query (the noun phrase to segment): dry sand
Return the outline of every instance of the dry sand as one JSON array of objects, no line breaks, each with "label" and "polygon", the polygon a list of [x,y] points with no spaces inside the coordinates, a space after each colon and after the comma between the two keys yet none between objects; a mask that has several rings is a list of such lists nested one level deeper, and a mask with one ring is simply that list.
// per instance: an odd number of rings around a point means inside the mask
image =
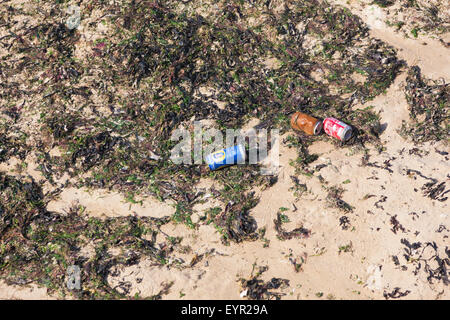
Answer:
[{"label": "dry sand", "polygon": [[[142,296],[157,294],[163,283],[174,282],[166,299],[246,299],[238,280],[250,277],[253,264],[270,267],[261,277],[265,280],[275,277],[289,279],[290,286],[282,291],[284,299],[384,299],[383,293],[399,288],[401,292],[411,291],[404,299],[450,299],[450,292],[442,281],[430,283],[423,268],[414,274],[416,263],[404,260],[402,238],[411,242],[435,242],[441,250],[449,245],[450,213],[447,201],[441,202],[424,197],[421,188],[428,180],[409,170],[418,170],[425,176],[448,182],[450,169],[448,158],[435,150],[450,152],[449,146],[443,143],[428,143],[418,148],[398,135],[403,120],[409,121],[408,108],[402,88],[406,75],[402,73],[384,95],[356,108],[371,106],[379,112],[386,129],[380,136],[385,148],[381,154],[371,145],[369,162],[378,166],[361,166],[362,150],[337,149],[331,142],[317,142],[310,147],[310,152],[319,154],[319,158],[310,166],[327,165],[312,177],[297,174],[289,162],[296,158],[296,151],[280,143],[280,172],[278,182],[266,191],[256,190],[261,200],[251,213],[260,228],[266,227],[266,239],[271,242],[267,248],[262,241],[223,245],[218,234],[212,225],[201,225],[198,230],[191,230],[182,225],[166,224],[161,229],[172,236],[183,236],[182,245],[191,249],[178,254],[187,262],[197,255],[206,254],[194,267],[188,269],[162,268],[147,261],[118,270],[118,276],[108,279],[113,285],[123,281],[131,285],[131,294],[138,293]],[[435,38],[408,39],[385,24],[383,18],[385,9],[377,8],[375,14],[357,1],[335,1],[331,2],[342,4],[361,17],[371,28],[371,35],[378,38],[399,49],[398,55],[410,65],[419,64],[425,77],[450,81],[450,52]],[[63,192],[60,199],[50,203],[49,210],[64,211],[75,201],[85,206],[87,214],[113,216],[133,214],[158,217],[173,213],[173,205],[146,198],[142,206],[125,203],[121,195],[71,189]],[[290,230],[300,225],[312,230],[311,237],[303,240],[295,239],[282,241],[277,238],[273,222],[280,207],[290,209],[284,212],[291,221],[283,226]],[[327,192],[318,179],[319,174],[332,185],[344,187],[343,200],[356,208],[345,214],[328,205]],[[48,299],[45,290],[33,287],[24,289],[0,284],[0,299]],[[291,189],[294,185],[291,176],[295,176],[307,186],[307,191],[297,198]],[[206,208],[217,206],[213,199],[195,208],[199,217]],[[345,231],[339,224],[339,219],[345,215],[351,223]],[[305,260],[298,273],[289,259]],[[197,187],[207,190],[213,185],[212,181],[202,180]],[[393,233],[392,216],[404,227]],[[424,252],[430,259],[434,254],[434,250]],[[393,257],[399,257],[399,266],[394,263]]]}]

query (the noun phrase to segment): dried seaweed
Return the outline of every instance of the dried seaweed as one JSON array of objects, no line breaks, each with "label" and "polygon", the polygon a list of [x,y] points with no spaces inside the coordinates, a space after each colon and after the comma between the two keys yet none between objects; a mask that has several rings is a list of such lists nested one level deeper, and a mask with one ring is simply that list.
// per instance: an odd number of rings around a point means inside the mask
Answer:
[{"label": "dried seaweed", "polygon": [[401,265],[400,264],[399,260],[397,256],[392,256],[392,259],[395,265],[397,266]]},{"label": "dried seaweed", "polygon": [[393,170],[389,168],[393,166],[391,165],[393,164],[389,163],[397,158],[393,157],[392,158],[384,161],[383,164],[384,165],[380,165],[376,162],[369,162],[365,161],[364,164],[365,166],[374,167],[386,170],[387,171],[392,174],[393,172]]},{"label": "dried seaweed", "polygon": [[445,191],[446,183],[444,182],[439,183],[436,181],[435,181],[424,184],[422,187],[423,194],[428,197],[434,200],[436,200],[442,202],[446,201],[449,197],[444,197],[444,195],[450,192],[450,189],[446,190]]},{"label": "dried seaweed", "polygon": [[241,286],[246,292],[246,296],[251,300],[269,300],[274,299],[278,300],[285,294],[272,291],[268,290],[281,289],[285,288],[289,286],[289,280],[285,279],[277,278],[273,278],[269,281],[265,282],[259,278],[261,274],[268,270],[268,267],[260,267],[258,273],[254,276],[253,276],[248,280],[244,279],[240,279]]},{"label": "dried seaweed", "polygon": [[390,222],[393,227],[392,227],[391,231],[396,234],[398,230],[401,230],[404,234],[406,231],[406,229],[401,225],[397,219],[396,220],[397,215],[395,215],[391,217]]},{"label": "dried seaweed", "polygon": [[409,290],[407,290],[403,292],[399,291],[402,290],[398,287],[395,287],[393,291],[389,293],[389,292],[384,291],[383,296],[384,296],[386,300],[390,298],[393,299],[397,299],[408,295],[408,294],[412,292]]},{"label": "dried seaweed", "polygon": [[351,212],[353,211],[353,207],[341,199],[344,189],[340,187],[330,187],[329,192],[327,196],[327,200],[329,204],[333,207],[337,208],[345,212]]},{"label": "dried seaweed", "polygon": [[406,81],[405,92],[406,98],[408,102],[410,113],[413,123],[410,125],[403,124],[401,131],[403,134],[409,136],[415,142],[436,141],[449,139],[450,135],[449,129],[450,121],[450,117],[448,105],[450,104],[450,84],[434,82],[423,78],[419,67],[414,66],[409,69]]},{"label": "dried seaweed", "polygon": [[259,238],[256,221],[249,213],[249,209],[255,206],[257,202],[257,200],[253,198],[255,192],[253,192],[243,198],[243,203],[238,203],[234,204],[231,202],[227,205],[224,212],[215,218],[216,225],[222,229],[222,240],[225,244],[230,240],[238,243],[247,240],[253,241]]},{"label": "dried seaweed", "polygon": [[416,174],[421,177],[432,182],[433,184],[437,183],[437,180],[433,178],[429,177],[428,177],[423,174],[418,170],[410,169],[406,169],[406,173],[409,177],[410,176],[414,177],[414,179],[418,178],[413,175]]},{"label": "dried seaweed", "polygon": [[387,198],[387,196],[382,196],[381,195],[380,200],[376,201],[374,204],[375,207],[379,209],[384,210],[384,207],[381,205],[379,204],[382,203],[386,202]]},{"label": "dried seaweed", "polygon": [[[206,13],[196,1],[159,0],[155,2],[107,2],[79,3],[90,12],[98,12],[98,19],[86,15],[86,28],[69,30],[62,22],[64,5],[44,2],[31,19],[18,19],[27,9],[17,9],[4,2],[0,3],[0,31],[5,35],[0,40],[0,103],[2,107],[0,137],[0,163],[16,156],[23,161],[29,153],[35,155],[44,180],[37,182],[2,176],[4,191],[0,205],[2,242],[10,241],[0,259],[0,275],[9,281],[24,282],[33,281],[68,294],[63,285],[64,264],[79,263],[90,267],[82,277],[88,288],[77,295],[83,298],[123,297],[128,285],[124,283],[116,289],[109,287],[105,279],[114,266],[135,263],[146,256],[163,265],[172,247],[168,245],[159,250],[139,233],[141,223],[154,230],[157,224],[172,221],[196,228],[190,217],[198,196],[193,186],[202,178],[209,177],[225,187],[214,195],[227,207],[212,220],[225,242],[255,240],[258,236],[256,223],[249,212],[257,204],[257,198],[247,193],[256,186],[271,187],[277,178],[261,176],[259,166],[239,166],[211,173],[202,165],[175,165],[169,159],[173,143],[170,138],[173,131],[183,125],[190,128],[193,120],[216,120],[215,127],[222,130],[243,126],[252,116],[260,119],[260,128],[279,128],[283,132],[289,128],[288,116],[298,109],[320,118],[333,116],[354,125],[355,139],[340,147],[378,141],[379,116],[370,110],[354,110],[354,104],[370,100],[390,86],[404,63],[397,58],[395,49],[378,40],[369,38],[368,29],[359,18],[345,9],[314,0],[302,1],[286,1],[286,9],[281,14],[265,1],[206,1],[216,8]],[[144,218],[90,219],[80,215],[80,207],[67,215],[47,211],[45,204],[67,186],[111,189],[118,192],[173,200],[176,204],[176,212],[163,221],[151,221]],[[307,144],[322,137],[296,137],[297,166],[303,173],[311,174],[310,165],[318,156],[308,154]],[[77,249],[93,239],[103,239],[96,248],[96,256],[88,261],[74,259]],[[300,228],[287,232],[282,229],[278,217],[275,224],[282,238],[305,237],[310,231]],[[83,34],[102,23],[107,36],[87,43]],[[135,253],[114,258],[107,255],[107,248],[118,245]],[[338,197],[333,202],[346,213],[353,209]],[[54,182],[68,172],[72,180],[61,186]],[[41,253],[50,241],[56,241],[60,248]],[[366,77],[363,83],[354,82],[351,75],[356,72]],[[46,195],[39,194],[47,181],[54,188]],[[313,75],[321,69],[327,79],[318,79]],[[86,235],[86,242],[71,237],[81,233]],[[28,269],[23,267],[23,261],[30,261]],[[53,257],[57,260],[57,268],[50,262]],[[269,65],[266,61],[276,61],[278,66]],[[54,149],[60,150],[60,155],[51,154]],[[249,21],[259,16],[255,25]],[[26,254],[19,248],[30,249]],[[36,123],[28,123],[37,116]],[[123,228],[130,232],[118,232]]]},{"label": "dried seaweed", "polygon": [[350,220],[347,216],[343,216],[339,218],[339,225],[341,226],[342,230],[348,230],[348,229],[350,226]]},{"label": "dried seaweed", "polygon": [[277,219],[274,219],[274,225],[275,229],[277,232],[277,237],[282,240],[288,240],[294,238],[307,238],[311,235],[311,231],[302,227],[300,227],[296,228],[291,231],[285,231],[282,227],[283,222],[282,220],[282,216],[280,212],[278,212],[277,215]]},{"label": "dried seaweed", "polygon": [[[47,211],[40,186],[33,181],[20,180],[0,173],[0,207],[2,211],[0,223],[1,245],[3,249],[0,255],[0,277],[10,284],[22,284],[33,282],[47,287],[49,293],[57,291],[64,295],[72,293],[77,297],[85,299],[96,298],[127,298],[126,285],[113,289],[108,282],[107,277],[112,274],[112,268],[122,265],[127,266],[136,264],[144,257],[151,259],[157,264],[164,264],[172,249],[169,245],[161,249],[157,248],[155,243],[145,239],[144,235],[156,233],[160,225],[168,222],[169,218],[158,219],[129,217],[100,219],[83,216],[79,207],[73,207],[66,215]],[[66,286],[65,278],[66,268],[71,265],[78,265],[81,270],[81,290],[71,292]],[[90,258],[80,255],[80,250],[90,243],[95,245],[95,255]],[[107,251],[112,248],[121,249],[121,254],[112,257]],[[15,270],[21,270],[20,274]]]},{"label": "dried seaweed", "polygon": [[297,197],[301,197],[303,194],[303,193],[307,191],[307,185],[305,184],[300,183],[300,180],[295,176],[290,176],[290,177],[294,184],[295,185],[288,190],[293,191],[294,191],[294,195]]},{"label": "dried seaweed", "polygon": [[[302,270],[303,265],[306,263],[307,255],[305,252],[302,256],[297,256],[299,257],[293,258],[291,255],[289,258],[289,262],[293,265],[294,269],[295,272],[297,273]],[[290,250],[291,252],[291,249]]]},{"label": "dried seaweed", "polygon": [[4,125],[0,127],[0,163],[8,160],[13,156],[19,158],[20,160],[24,160],[29,152],[31,148],[24,143],[23,139],[27,136],[20,131],[13,132],[14,127],[10,127],[9,125]]},{"label": "dried seaweed", "polygon": [[375,0],[372,2],[382,7],[387,7],[391,6],[396,2],[393,0]]},{"label": "dried seaweed", "polygon": [[[38,34],[47,45],[55,45],[62,61],[62,66],[54,67],[52,58],[44,59],[54,74],[41,112],[44,116],[43,131],[51,134],[55,144],[67,150],[70,157],[62,165],[54,166],[54,170],[65,171],[72,168],[74,174],[88,172],[93,175],[82,183],[122,189],[131,187],[142,189],[146,187],[146,177],[162,164],[152,161],[149,149],[167,159],[168,151],[167,141],[172,130],[195,115],[196,120],[214,118],[222,125],[235,125],[244,123],[250,113],[254,113],[268,127],[278,122],[278,117],[287,115],[301,105],[307,111],[325,115],[325,111],[351,121],[363,131],[369,132],[370,113],[351,113],[338,97],[330,94],[324,83],[312,82],[309,75],[313,68],[323,65],[328,69],[332,65],[318,56],[310,56],[302,46],[306,33],[318,30],[331,33],[332,39],[324,43],[327,56],[341,51],[355,59],[353,68],[363,68],[369,77],[366,85],[347,84],[355,87],[355,96],[364,99],[377,94],[390,82],[397,69],[398,62],[392,50],[377,40],[369,44],[359,42],[367,36],[366,28],[359,19],[342,9],[330,10],[317,1],[296,4],[280,18],[268,10],[269,24],[283,33],[282,28],[307,21],[309,17],[315,17],[303,34],[290,27],[284,37],[271,42],[253,29],[237,26],[226,18],[218,23],[197,14],[181,14],[175,10],[176,4],[172,1],[162,1],[137,10],[130,4],[122,11],[119,4],[111,6],[108,11],[111,20],[122,21],[125,28],[134,31],[130,38],[115,37],[97,42],[93,48],[95,53],[88,57],[89,66],[70,60],[79,33],[65,30],[62,25],[50,22],[37,26],[21,37],[31,37]],[[99,88],[112,114],[99,113],[85,86],[74,87],[75,82],[87,81],[89,72],[80,70],[91,70],[96,68],[102,71],[102,80],[90,84]],[[75,95],[80,95],[87,99],[82,109],[91,109],[95,116],[87,121],[71,107]],[[286,64],[284,68],[268,70],[258,62],[263,51]],[[333,69],[342,79],[353,70],[349,66],[333,63]],[[245,22],[252,9],[236,2],[235,8],[239,8],[239,19]],[[109,88],[118,87],[134,91],[128,98],[113,94]],[[153,187],[162,198],[171,197],[170,192],[157,182]],[[155,181],[161,180],[174,169],[169,166],[152,177]],[[199,87],[209,86],[214,90],[213,99],[199,93]],[[364,48],[362,55],[346,49],[350,42]],[[190,180],[199,178],[199,171],[190,169],[183,172]],[[171,190],[179,194],[182,189],[186,192],[186,184],[175,182]],[[129,184],[130,175],[135,176],[141,185]],[[218,108],[215,101],[227,104],[225,109]],[[20,50],[15,42],[10,50]],[[166,83],[170,86],[164,90],[160,83]],[[135,143],[131,137],[137,137],[141,143]],[[255,2],[256,7],[264,7],[263,3]],[[134,12],[133,19],[129,19],[128,12]],[[267,82],[267,77],[275,81],[273,85]],[[279,49],[280,42],[285,46],[285,51]],[[150,100],[151,107],[141,104]],[[303,165],[312,161],[305,157]],[[385,61],[381,67],[377,61]],[[292,51],[297,53],[293,60]],[[336,82],[341,87],[345,84]]]},{"label": "dried seaweed", "polygon": [[[406,246],[404,256],[407,261],[413,263],[416,268],[413,274],[417,275],[421,269],[427,274],[427,279],[430,284],[432,284],[434,279],[439,282],[442,281],[443,285],[448,285],[450,282],[450,271],[448,268],[450,265],[450,251],[447,246],[445,249],[445,256],[441,257],[437,246],[435,242],[427,242],[424,246],[420,242],[411,244],[407,239],[401,239],[401,243]],[[420,247],[423,250],[419,251]]]},{"label": "dried seaweed", "polygon": [[409,36],[411,35],[410,30],[420,30],[427,33],[432,33],[438,35],[444,34],[450,30],[448,6],[445,2],[433,0],[400,0],[398,8],[394,10],[396,16],[400,12],[402,12],[403,18],[398,21],[396,19],[391,23],[395,23],[399,28],[403,29]]}]

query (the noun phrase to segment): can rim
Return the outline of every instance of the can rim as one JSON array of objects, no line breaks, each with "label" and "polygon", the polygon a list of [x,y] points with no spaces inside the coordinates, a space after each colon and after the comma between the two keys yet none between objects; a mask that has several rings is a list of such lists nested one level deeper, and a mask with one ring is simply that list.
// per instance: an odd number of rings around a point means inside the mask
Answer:
[{"label": "can rim", "polygon": [[318,120],[314,128],[314,135],[318,135],[322,130],[323,126],[323,122],[319,120]]},{"label": "can rim", "polygon": [[349,140],[352,136],[353,131],[351,127],[348,124],[347,126],[342,133],[342,137],[341,138],[343,142],[344,140],[344,142]]}]

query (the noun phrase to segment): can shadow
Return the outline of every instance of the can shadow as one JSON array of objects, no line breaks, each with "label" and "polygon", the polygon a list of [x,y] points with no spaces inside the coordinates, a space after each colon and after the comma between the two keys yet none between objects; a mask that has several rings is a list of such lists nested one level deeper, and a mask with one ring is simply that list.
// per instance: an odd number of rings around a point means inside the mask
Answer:
[{"label": "can shadow", "polygon": [[[363,131],[358,128],[352,125],[350,125],[352,129],[352,135],[350,139],[343,143],[343,144],[348,145],[352,145],[360,141],[360,137],[362,132]],[[374,125],[370,128],[370,132],[375,136],[378,138],[387,128],[388,127],[388,123],[384,123],[382,124],[378,124]]]}]

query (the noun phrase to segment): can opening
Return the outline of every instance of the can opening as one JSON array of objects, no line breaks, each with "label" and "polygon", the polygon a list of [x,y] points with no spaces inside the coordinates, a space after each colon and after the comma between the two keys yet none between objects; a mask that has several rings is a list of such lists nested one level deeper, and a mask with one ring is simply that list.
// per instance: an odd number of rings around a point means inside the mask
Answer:
[{"label": "can opening", "polygon": [[314,135],[318,135],[322,130],[323,129],[323,125],[322,121],[318,121],[314,129]]},{"label": "can opening", "polygon": [[342,140],[346,141],[349,140],[352,136],[352,129],[350,128],[348,128],[348,131],[347,129],[344,135],[344,139]]}]

